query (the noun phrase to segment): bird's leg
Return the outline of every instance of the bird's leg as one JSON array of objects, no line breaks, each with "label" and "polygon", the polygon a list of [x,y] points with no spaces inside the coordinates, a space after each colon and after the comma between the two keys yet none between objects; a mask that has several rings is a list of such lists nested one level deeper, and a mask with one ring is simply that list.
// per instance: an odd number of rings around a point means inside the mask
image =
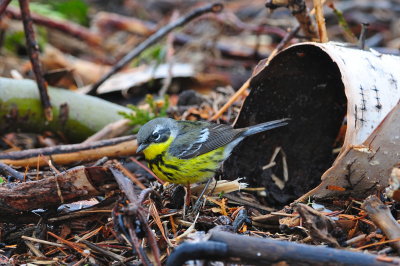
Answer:
[{"label": "bird's leg", "polygon": [[191,187],[189,182],[185,187],[186,187],[186,194],[185,205],[189,207],[191,202]]},{"label": "bird's leg", "polygon": [[195,203],[193,209],[193,213],[197,213],[200,209],[201,206],[203,202],[203,199],[202,199],[204,195],[211,183],[214,179],[215,178],[210,178],[205,185],[205,186],[202,191]]}]

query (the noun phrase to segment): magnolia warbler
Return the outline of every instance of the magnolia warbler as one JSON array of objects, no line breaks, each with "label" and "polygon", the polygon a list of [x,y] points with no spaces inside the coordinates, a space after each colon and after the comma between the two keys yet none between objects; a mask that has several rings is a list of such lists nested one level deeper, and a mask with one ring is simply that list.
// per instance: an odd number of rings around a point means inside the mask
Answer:
[{"label": "magnolia warbler", "polygon": [[213,177],[215,173],[219,168],[223,161],[229,157],[234,147],[246,137],[258,133],[282,126],[287,125],[289,119],[284,119],[267,122],[245,128],[235,129],[228,125],[197,121],[178,121],[168,118],[157,118],[148,122],[140,128],[137,137],[138,145],[137,152],[143,151],[146,160],[151,170],[161,179],[172,183],[188,185],[192,183],[201,182]]}]

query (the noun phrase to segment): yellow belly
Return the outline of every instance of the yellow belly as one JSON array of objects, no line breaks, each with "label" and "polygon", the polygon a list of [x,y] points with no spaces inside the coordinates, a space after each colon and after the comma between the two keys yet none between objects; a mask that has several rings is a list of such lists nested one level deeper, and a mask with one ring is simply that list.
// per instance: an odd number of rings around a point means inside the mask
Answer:
[{"label": "yellow belly", "polygon": [[145,156],[151,170],[161,179],[172,183],[183,184],[187,184],[205,181],[206,180],[214,176],[216,169],[217,171],[224,158],[224,152],[225,146],[190,159],[180,159],[176,157],[168,155],[166,151],[173,139],[169,139],[166,143],[152,144],[147,148],[144,151]]}]

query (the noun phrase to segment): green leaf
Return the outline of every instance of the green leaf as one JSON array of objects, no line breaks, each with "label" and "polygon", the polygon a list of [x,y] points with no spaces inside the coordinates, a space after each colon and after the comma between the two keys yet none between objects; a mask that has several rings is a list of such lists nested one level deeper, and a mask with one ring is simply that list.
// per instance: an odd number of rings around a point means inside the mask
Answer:
[{"label": "green leaf", "polygon": [[140,127],[149,121],[155,118],[160,117],[167,117],[167,112],[169,105],[169,99],[168,95],[166,95],[160,108],[157,103],[154,99],[152,95],[148,94],[146,97],[145,101],[149,106],[151,110],[143,110],[134,105],[130,105],[126,106],[134,111],[130,113],[122,112],[118,113],[125,118],[131,120],[130,124],[135,126],[132,132],[137,133]]},{"label": "green leaf", "polygon": [[88,26],[89,24],[88,13],[89,8],[88,6],[84,1],[80,0],[65,0],[63,1],[55,1],[51,3],[54,5],[55,10],[61,13],[69,20],[71,20],[78,23],[82,25]]}]

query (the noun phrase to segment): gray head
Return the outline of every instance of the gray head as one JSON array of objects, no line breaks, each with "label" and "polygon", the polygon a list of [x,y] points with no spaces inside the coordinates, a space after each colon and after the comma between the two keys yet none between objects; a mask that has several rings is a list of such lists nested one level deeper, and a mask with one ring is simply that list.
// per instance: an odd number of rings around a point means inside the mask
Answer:
[{"label": "gray head", "polygon": [[141,127],[138,133],[137,138],[138,145],[137,152],[143,151],[145,149],[152,143],[161,143],[167,141],[171,135],[176,135],[178,130],[176,125],[176,121],[172,119],[168,118],[156,118],[146,123],[146,124]]}]

